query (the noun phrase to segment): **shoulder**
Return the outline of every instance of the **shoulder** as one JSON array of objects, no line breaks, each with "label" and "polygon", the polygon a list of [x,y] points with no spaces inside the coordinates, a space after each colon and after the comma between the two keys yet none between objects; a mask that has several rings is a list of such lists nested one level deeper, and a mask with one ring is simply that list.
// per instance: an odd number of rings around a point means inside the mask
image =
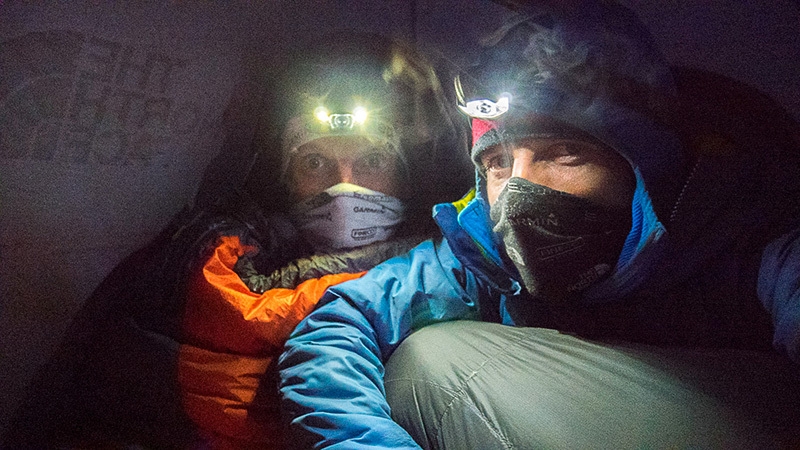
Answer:
[{"label": "shoulder", "polygon": [[460,267],[460,263],[453,253],[447,240],[441,237],[427,239],[421,242],[407,252],[393,257],[377,265],[365,275],[365,279],[381,279],[392,278],[410,281],[415,278],[430,276],[441,276],[441,272],[446,270]]},{"label": "shoulder", "polygon": [[759,295],[763,301],[774,298],[777,290],[781,290],[783,295],[792,295],[794,290],[800,290],[796,280],[800,279],[800,242],[800,226],[772,241],[765,249],[762,256],[759,278]]},{"label": "shoulder", "polygon": [[446,239],[436,238],[423,241],[406,253],[391,258],[369,270],[364,277],[332,287],[331,291],[339,297],[344,297],[357,303],[374,304],[377,298],[383,298],[400,303],[413,300],[421,296],[425,297],[436,296],[444,298],[462,298],[464,294],[464,269],[460,262],[454,255]]}]

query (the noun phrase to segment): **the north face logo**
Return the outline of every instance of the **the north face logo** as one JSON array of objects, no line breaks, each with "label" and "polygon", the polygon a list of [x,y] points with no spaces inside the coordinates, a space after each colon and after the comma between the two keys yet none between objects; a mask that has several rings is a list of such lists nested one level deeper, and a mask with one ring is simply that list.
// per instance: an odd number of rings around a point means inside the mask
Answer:
[{"label": "the north face logo", "polygon": [[[222,124],[204,123],[202,109],[187,98],[178,97],[178,88],[188,69],[187,61],[146,48],[70,31],[29,33],[0,43],[0,103],[4,106],[0,111],[0,159],[59,161],[75,164],[117,165],[163,163],[173,160],[169,154],[201,130],[210,130]],[[18,55],[38,55],[37,58]]]}]

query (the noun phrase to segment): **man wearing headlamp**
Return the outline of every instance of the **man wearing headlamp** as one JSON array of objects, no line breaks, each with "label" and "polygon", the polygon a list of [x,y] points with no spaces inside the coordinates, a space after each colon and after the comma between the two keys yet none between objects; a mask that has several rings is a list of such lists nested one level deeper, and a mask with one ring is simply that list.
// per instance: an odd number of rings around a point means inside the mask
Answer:
[{"label": "man wearing headlamp", "polygon": [[[291,417],[298,447],[389,448],[757,448],[795,443],[800,395],[786,392],[797,384],[797,373],[786,357],[768,350],[773,339],[777,348],[798,362],[798,315],[788,292],[799,277],[780,257],[780,241],[765,251],[765,245],[791,228],[800,195],[789,169],[752,163],[752,155],[780,155],[795,163],[797,144],[785,135],[796,123],[782,119],[780,133],[753,136],[740,132],[741,123],[699,126],[695,118],[714,108],[720,99],[682,83],[691,95],[683,104],[674,79],[643,26],[628,9],[607,1],[527,4],[525,13],[486,38],[479,62],[456,79],[457,105],[471,120],[477,188],[462,200],[433,208],[444,239],[423,242],[409,253],[381,264],[360,279],[332,287],[291,336],[279,361],[285,410]],[[721,149],[707,143],[724,132],[742,139]],[[783,296],[762,295],[777,285]],[[745,375],[754,364],[759,367],[758,376]],[[788,194],[778,203],[772,198],[775,193]],[[784,326],[771,328],[769,311],[773,319]]]},{"label": "man wearing headlamp", "polygon": [[349,112],[330,113],[323,105],[313,109],[313,116],[304,111],[288,120],[282,138],[282,179],[288,190],[292,220],[305,239],[317,252],[356,247],[388,239],[404,219],[404,204],[398,197],[407,191],[408,173],[400,142],[390,121],[377,114],[370,115],[364,106],[352,106]]},{"label": "man wearing headlamp", "polygon": [[[392,103],[414,102],[396,95],[391,84],[409,82],[409,73],[394,73],[385,80],[382,76],[386,60],[405,48],[371,35],[372,47],[365,46],[366,37],[344,37],[338,43],[327,40],[294,56],[291,64],[274,88],[280,97],[272,114],[282,126],[278,156],[265,154],[264,175],[256,167],[250,180],[267,182],[278,167],[279,188],[256,203],[280,202],[285,207],[267,217],[268,223],[236,217],[224,228],[205,238],[214,248],[200,270],[189,274],[182,328],[182,349],[178,362],[183,407],[197,429],[201,443],[212,446],[283,448],[284,444],[276,390],[274,358],[293,327],[309,312],[327,287],[361,276],[365,270],[397,254],[402,254],[426,237],[418,217],[407,217],[406,185],[411,181]],[[247,229],[254,225],[267,227],[268,239]],[[419,85],[413,88],[434,96],[431,85]],[[383,102],[384,109],[365,107]],[[279,202],[277,192],[284,192],[284,199]],[[275,205],[267,205],[263,210],[276,210]]]}]

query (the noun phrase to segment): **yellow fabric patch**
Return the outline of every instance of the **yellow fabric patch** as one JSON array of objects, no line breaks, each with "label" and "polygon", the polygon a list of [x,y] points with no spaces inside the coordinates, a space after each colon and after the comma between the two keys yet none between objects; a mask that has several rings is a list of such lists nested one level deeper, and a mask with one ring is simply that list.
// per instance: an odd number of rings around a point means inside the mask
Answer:
[{"label": "yellow fabric patch", "polygon": [[476,191],[473,187],[465,196],[458,200],[452,203],[456,209],[459,213],[466,207],[468,203],[474,199],[476,195]]}]

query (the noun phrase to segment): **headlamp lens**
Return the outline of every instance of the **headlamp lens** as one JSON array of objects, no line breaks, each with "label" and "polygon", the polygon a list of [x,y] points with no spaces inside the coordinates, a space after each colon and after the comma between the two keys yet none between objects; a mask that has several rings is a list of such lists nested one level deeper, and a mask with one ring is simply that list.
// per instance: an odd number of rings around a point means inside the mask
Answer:
[{"label": "headlamp lens", "polygon": [[319,106],[321,107],[317,107],[314,111],[314,116],[321,122],[325,123],[329,122],[329,115],[328,111],[325,107]]},{"label": "headlamp lens", "polygon": [[367,116],[367,112],[366,108],[359,106],[360,107],[356,107],[353,111],[353,120],[355,124],[362,124],[366,122]]}]

